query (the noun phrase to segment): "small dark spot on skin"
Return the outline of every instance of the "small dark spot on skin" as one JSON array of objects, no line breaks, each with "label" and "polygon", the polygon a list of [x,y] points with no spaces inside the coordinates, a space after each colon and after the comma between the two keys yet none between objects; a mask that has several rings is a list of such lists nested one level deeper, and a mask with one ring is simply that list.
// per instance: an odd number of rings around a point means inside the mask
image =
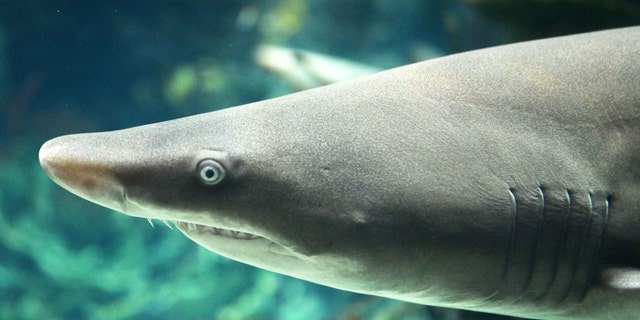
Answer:
[{"label": "small dark spot on skin", "polygon": [[246,164],[246,161],[241,159],[235,159],[232,161],[230,161],[230,169],[233,170],[237,171],[238,170]]}]

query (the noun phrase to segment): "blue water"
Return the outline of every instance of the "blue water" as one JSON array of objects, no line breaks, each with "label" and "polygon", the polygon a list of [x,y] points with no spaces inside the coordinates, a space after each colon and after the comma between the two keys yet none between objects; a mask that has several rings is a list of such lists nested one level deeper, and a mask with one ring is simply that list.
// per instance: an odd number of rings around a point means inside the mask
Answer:
[{"label": "blue water", "polygon": [[343,57],[383,68],[393,67],[435,55],[474,49],[514,40],[527,35],[526,25],[516,30],[513,24],[494,18],[501,13],[482,11],[466,2],[405,0],[401,1],[325,1],[315,0],[243,1],[109,1],[0,1],[0,319],[451,319],[510,319],[503,317],[429,307],[340,291],[257,269],[218,256],[189,241],[178,232],[158,223],[152,228],[146,220],[127,217],[86,202],[54,185],[39,167],[36,153],[43,142],[61,134],[119,129],[228,107],[292,92],[284,81],[258,67],[252,57],[257,43],[283,44]]}]

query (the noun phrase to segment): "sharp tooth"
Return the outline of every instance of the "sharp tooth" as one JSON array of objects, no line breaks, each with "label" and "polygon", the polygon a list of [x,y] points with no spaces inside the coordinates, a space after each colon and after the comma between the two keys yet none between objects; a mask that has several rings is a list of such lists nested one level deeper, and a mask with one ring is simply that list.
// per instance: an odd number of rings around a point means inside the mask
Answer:
[{"label": "sharp tooth", "polygon": [[147,218],[147,220],[151,226],[151,227],[155,227],[154,226],[153,222],[151,218]]},{"label": "sharp tooth", "polygon": [[172,227],[167,220],[162,220],[165,225],[170,229],[172,230],[173,229]]}]

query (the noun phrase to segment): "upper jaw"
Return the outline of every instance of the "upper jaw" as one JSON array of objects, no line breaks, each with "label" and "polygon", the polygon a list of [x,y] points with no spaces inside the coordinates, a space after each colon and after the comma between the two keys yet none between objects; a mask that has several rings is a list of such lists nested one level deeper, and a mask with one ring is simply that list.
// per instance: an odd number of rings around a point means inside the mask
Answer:
[{"label": "upper jaw", "polygon": [[187,222],[177,221],[173,221],[177,228],[184,233],[189,234],[208,234],[230,238],[242,240],[252,240],[262,238],[262,237],[251,233],[222,228]]},{"label": "upper jaw", "polygon": [[212,223],[203,221],[208,219],[201,219],[206,213],[189,213],[185,212],[179,215],[175,214],[180,210],[174,210],[158,208],[148,208],[127,197],[124,191],[122,198],[124,213],[131,216],[146,218],[153,225],[152,219],[157,219],[162,221],[171,228],[169,222],[171,222],[182,232],[186,235],[196,237],[209,235],[226,237],[230,239],[247,240],[252,240],[265,237],[248,231],[226,226],[219,222]]}]

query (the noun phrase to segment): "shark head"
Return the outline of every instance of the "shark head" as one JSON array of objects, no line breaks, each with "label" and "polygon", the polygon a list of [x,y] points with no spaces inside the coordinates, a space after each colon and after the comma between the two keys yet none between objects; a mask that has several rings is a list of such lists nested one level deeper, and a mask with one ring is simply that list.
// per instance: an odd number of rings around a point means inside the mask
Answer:
[{"label": "shark head", "polygon": [[[404,243],[418,251],[415,239],[427,239],[415,219],[398,219],[403,214],[415,215],[407,207],[405,190],[394,190],[394,159],[381,162],[378,154],[384,150],[369,150],[347,143],[330,131],[329,118],[323,127],[315,121],[328,115],[310,113],[298,107],[298,99],[273,102],[273,106],[249,105],[171,121],[116,131],[62,136],[49,141],[42,146],[39,157],[45,171],[55,182],[78,196],[127,215],[173,222],[182,233],[205,248],[235,260],[273,271],[352,291],[375,292],[384,286],[384,277],[388,275],[384,266],[374,262],[380,258],[407,261],[402,255],[408,252],[393,249]],[[378,274],[378,281],[365,285],[361,282],[362,273]],[[290,117],[293,109],[301,110],[296,117]]]}]

